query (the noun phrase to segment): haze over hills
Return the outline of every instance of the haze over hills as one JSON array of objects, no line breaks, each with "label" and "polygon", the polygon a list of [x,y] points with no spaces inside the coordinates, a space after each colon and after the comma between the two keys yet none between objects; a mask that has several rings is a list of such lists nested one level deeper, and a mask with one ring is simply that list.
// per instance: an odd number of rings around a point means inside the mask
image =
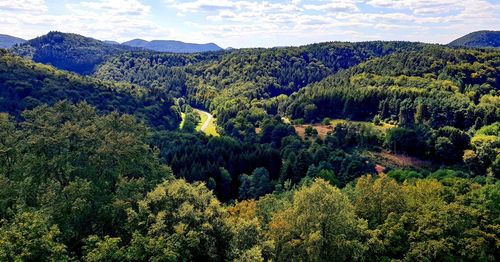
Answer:
[{"label": "haze over hills", "polygon": [[109,44],[116,45],[120,45],[120,43],[116,41],[110,40],[103,40],[104,43]]},{"label": "haze over hills", "polygon": [[2,34],[0,34],[0,48],[10,48],[15,45],[17,44],[21,44],[25,42],[26,42],[26,40],[16,37],[8,35]]},{"label": "haze over hills", "polygon": [[219,51],[223,49],[217,45],[213,43],[202,44],[190,43],[186,43],[181,41],[169,40],[158,40],[148,41],[140,39],[136,39],[125,42],[121,44],[124,45],[143,48],[147,49],[161,52],[184,53],[193,53],[213,51]]},{"label": "haze over hills", "polygon": [[470,33],[453,41],[449,43],[449,46],[453,46],[458,47],[462,46],[465,47],[489,47],[500,48],[500,31],[489,31],[485,30],[483,31],[478,31]]}]

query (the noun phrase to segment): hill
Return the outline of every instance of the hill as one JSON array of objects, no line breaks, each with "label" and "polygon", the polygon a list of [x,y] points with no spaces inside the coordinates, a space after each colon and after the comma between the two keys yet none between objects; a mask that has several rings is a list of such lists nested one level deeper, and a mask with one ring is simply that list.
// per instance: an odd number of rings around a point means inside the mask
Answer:
[{"label": "hill", "polygon": [[449,46],[460,47],[489,47],[500,48],[500,31],[478,31],[466,35],[455,40],[448,44]]},{"label": "hill", "polygon": [[[95,74],[97,78],[105,80],[134,83],[146,87],[163,89],[173,94],[185,96],[188,103],[199,108],[206,108],[216,115],[219,126],[231,129],[235,126],[231,123],[237,115],[245,115],[254,110],[252,124],[238,125],[238,129],[226,131],[237,134],[265,116],[264,107],[269,112],[276,113],[278,98],[270,100],[281,95],[289,95],[309,84],[317,82],[332,74],[363,62],[369,59],[407,50],[421,50],[426,44],[406,42],[387,42],[375,41],[356,43],[332,42],[296,47],[273,48],[269,49],[259,48],[241,49],[223,52],[196,54],[157,54],[145,52],[139,53],[127,53],[116,56],[102,64]],[[266,100],[266,105],[254,105],[253,101]]]},{"label": "hill", "polygon": [[170,98],[160,94],[154,94],[136,85],[126,84],[119,84],[111,82],[98,80],[59,70],[53,67],[36,63],[11,54],[4,50],[0,50],[0,112],[6,112],[19,118],[22,112],[45,104],[52,105],[60,101],[65,100],[73,103],[86,102],[95,107],[100,112],[116,112],[132,114],[143,120],[153,127],[161,129],[172,129],[177,127],[180,121],[180,114],[170,107],[174,104]]},{"label": "hill", "polygon": [[0,34],[0,48],[10,48],[13,46],[17,44],[21,44],[25,42],[26,42],[26,40],[16,37],[8,35]]},{"label": "hill", "polygon": [[104,40],[103,42],[107,44],[118,45],[120,45],[120,43],[115,41],[109,40]]},{"label": "hill", "polygon": [[95,39],[75,34],[56,32],[50,32],[47,34],[28,41],[18,46],[12,47],[12,52],[23,57],[29,58],[36,62],[52,65],[60,69],[66,70],[82,74],[89,74],[93,72],[96,65],[101,63],[110,56],[125,52],[139,49],[126,46],[109,44]]},{"label": "hill", "polygon": [[201,44],[191,43],[187,43],[179,41],[169,40],[158,40],[148,41],[140,39],[136,39],[129,41],[122,43],[124,45],[134,47],[138,47],[151,50],[160,52],[183,53],[194,53],[214,51],[219,51],[223,49],[213,43]]},{"label": "hill", "polygon": [[[319,83],[310,85],[291,96],[286,104],[286,113],[294,119],[302,118],[307,122],[317,122],[325,117],[370,120],[377,115],[382,119],[403,125],[424,124],[437,128],[445,126],[452,126],[466,130],[475,125],[486,125],[495,122],[500,116],[496,94],[500,88],[499,69],[497,65],[500,61],[500,52],[459,49],[453,49],[441,46],[429,46],[423,50],[397,53],[384,57],[373,59],[320,81]],[[474,123],[477,118],[481,119],[481,123]]]}]

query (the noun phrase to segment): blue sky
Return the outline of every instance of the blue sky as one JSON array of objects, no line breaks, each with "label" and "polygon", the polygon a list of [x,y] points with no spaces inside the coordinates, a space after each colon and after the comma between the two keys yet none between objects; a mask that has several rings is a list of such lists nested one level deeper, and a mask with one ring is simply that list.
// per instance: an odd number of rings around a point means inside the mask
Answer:
[{"label": "blue sky", "polygon": [[104,40],[115,40],[121,42],[136,38],[151,39],[171,39],[199,43],[214,42],[223,47],[262,47],[299,45],[327,41],[403,40],[437,43],[446,43],[469,32],[479,30],[500,30],[500,0],[316,0],[281,0],[275,1],[243,0],[50,0],[0,0],[0,33],[12,35],[28,39],[44,34],[52,30],[76,33]]}]

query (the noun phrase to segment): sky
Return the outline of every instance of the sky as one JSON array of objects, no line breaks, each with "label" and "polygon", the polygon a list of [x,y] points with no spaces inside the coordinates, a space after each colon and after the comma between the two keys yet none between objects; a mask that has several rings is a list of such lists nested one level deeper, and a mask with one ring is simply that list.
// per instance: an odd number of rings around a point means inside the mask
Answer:
[{"label": "sky", "polygon": [[294,46],[319,42],[336,41],[401,40],[444,44],[472,31],[483,30],[500,30],[500,0],[308,0],[237,0],[233,1],[227,0],[0,0],[0,34],[6,34],[28,39],[54,31],[75,33],[103,40],[126,41],[137,38],[148,40],[165,39],[199,43],[213,42],[222,47],[255,47]]}]

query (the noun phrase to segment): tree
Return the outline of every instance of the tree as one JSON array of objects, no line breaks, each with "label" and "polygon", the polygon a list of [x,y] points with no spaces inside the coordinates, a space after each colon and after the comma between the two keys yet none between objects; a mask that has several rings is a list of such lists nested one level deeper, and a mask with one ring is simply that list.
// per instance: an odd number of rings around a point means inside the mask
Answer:
[{"label": "tree", "polygon": [[318,131],[314,128],[311,126],[307,126],[305,129],[305,136],[307,137],[311,137],[313,138],[317,136],[318,135]]},{"label": "tree", "polygon": [[[31,208],[37,210],[42,208],[47,215],[51,217],[51,223],[57,225],[63,243],[67,244],[68,252],[81,252],[83,239],[94,234],[106,234],[125,231],[119,228],[125,221],[125,207],[137,199],[137,194],[142,195],[161,181],[172,176],[170,169],[161,163],[146,142],[147,127],[131,116],[114,113],[99,116],[94,108],[85,103],[74,105],[67,102],[61,102],[51,107],[42,106],[23,113],[24,120],[16,126],[16,133],[20,135],[16,148],[17,154],[10,155],[13,164],[8,178],[0,174],[0,183],[13,189],[8,198],[0,200],[0,215],[11,215],[15,207]],[[0,190],[0,196],[9,191]]]},{"label": "tree", "polygon": [[129,227],[133,232],[131,242],[127,250],[132,260],[175,260],[184,259],[193,261],[206,260],[222,260],[225,256],[225,252],[229,239],[229,232],[223,220],[224,212],[218,201],[206,187],[200,183],[190,184],[183,180],[164,181],[138,202],[138,209],[129,209]]},{"label": "tree", "polygon": [[396,153],[406,153],[419,156],[424,156],[427,154],[426,131],[427,130],[395,127],[388,130],[385,139],[385,146],[389,149]]},{"label": "tree", "polygon": [[94,235],[86,239],[86,244],[84,248],[85,251],[84,260],[89,262],[110,261],[122,261],[126,260],[126,254],[124,248],[120,246],[121,239],[112,237],[106,236],[102,239]]},{"label": "tree", "polygon": [[394,179],[398,182],[403,182],[407,180],[412,180],[416,179],[423,178],[423,175],[420,173],[416,171],[412,170],[395,169],[390,171],[387,174],[387,176]]},{"label": "tree", "polygon": [[399,125],[402,126],[409,126],[413,124],[414,118],[414,114],[413,107],[410,100],[405,99],[405,100],[401,102],[399,114]]},{"label": "tree", "polygon": [[307,121],[309,122],[315,119],[316,118],[316,114],[317,106],[314,104],[309,104],[304,107],[304,115],[305,121]]},{"label": "tree", "polygon": [[219,181],[217,185],[217,190],[222,200],[224,200],[231,199],[232,195],[231,194],[231,188],[232,178],[230,174],[224,167],[220,167],[219,169],[220,175]]},{"label": "tree", "polygon": [[435,153],[439,160],[444,163],[450,163],[456,160],[461,154],[461,153],[448,138],[444,137],[438,137],[435,142],[435,148],[434,146]]},{"label": "tree", "polygon": [[368,221],[370,227],[374,228],[384,222],[390,213],[399,214],[406,210],[406,205],[404,197],[404,193],[396,181],[381,173],[375,180],[371,175],[364,176],[359,178],[352,194],[352,201],[357,214]]},{"label": "tree", "polygon": [[185,113],[184,121],[182,126],[182,130],[187,132],[191,132],[191,133],[195,131],[197,126],[200,121],[200,116],[197,111],[191,110],[193,111]]},{"label": "tree", "polygon": [[2,221],[0,228],[0,260],[5,261],[63,261],[68,259],[65,245],[60,242],[61,233],[59,229],[56,225],[51,224],[50,217],[40,211],[32,212],[19,212],[10,222]]},{"label": "tree", "polygon": [[292,258],[299,260],[326,261],[343,261],[355,259],[361,259],[365,250],[364,242],[366,223],[356,217],[353,207],[339,189],[332,186],[324,180],[316,179],[312,185],[301,189],[294,193],[292,202],[290,207],[276,213],[269,225],[270,235],[275,244],[275,261],[286,261]]},{"label": "tree", "polygon": [[239,197],[242,199],[255,199],[268,193],[272,192],[274,185],[269,176],[269,172],[264,168],[256,168],[250,176],[244,174],[240,176],[240,182],[241,184],[239,190]]},{"label": "tree", "polygon": [[12,120],[10,115],[4,113],[0,113],[0,174],[4,174],[8,178],[12,175],[13,169],[17,158],[19,153],[17,144],[20,138],[20,134],[16,129],[15,124]]}]

